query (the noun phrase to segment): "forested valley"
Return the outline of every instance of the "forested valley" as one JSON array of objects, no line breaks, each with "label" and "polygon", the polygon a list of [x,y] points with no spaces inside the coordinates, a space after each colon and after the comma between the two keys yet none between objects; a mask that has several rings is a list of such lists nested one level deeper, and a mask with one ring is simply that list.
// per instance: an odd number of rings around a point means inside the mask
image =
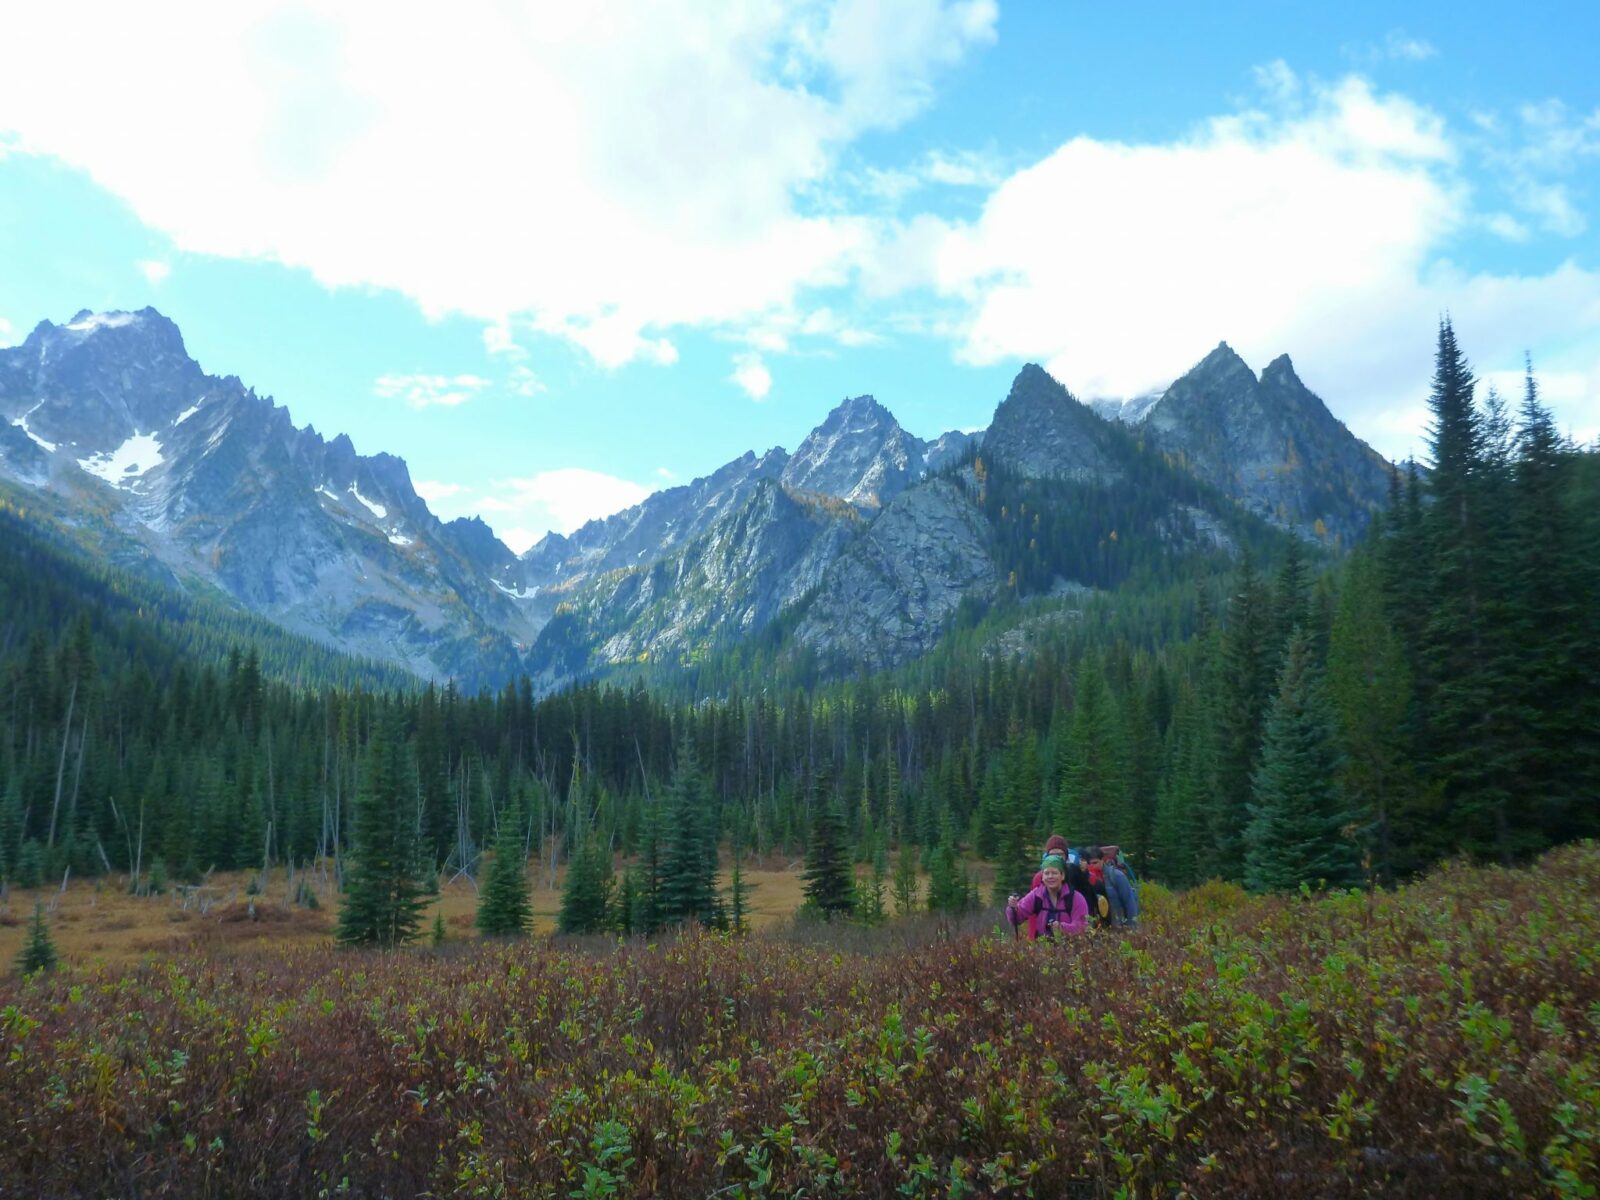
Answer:
[{"label": "forested valley", "polygon": [[449,684],[420,686],[198,604],[171,613],[160,589],[97,567],[8,508],[0,572],[0,872],[13,885],[108,873],[191,882],[209,871],[327,863],[340,874],[382,840],[387,868],[422,889],[442,877],[485,872],[489,850],[578,867],[574,928],[650,929],[675,920],[725,921],[728,899],[713,886],[720,858],[810,851],[872,868],[873,882],[838,905],[882,916],[891,872],[933,871],[932,904],[959,908],[982,901],[962,864],[994,862],[997,894],[1026,883],[1049,831],[1081,844],[1116,841],[1144,875],[1179,887],[1218,877],[1259,891],[1396,882],[1456,853],[1507,864],[1600,828],[1600,461],[1563,440],[1540,401],[1532,369],[1517,405],[1490,391],[1477,403],[1469,369],[1448,322],[1441,328],[1432,400],[1431,463],[1395,474],[1388,509],[1348,552],[1277,537],[1178,577],[1116,564],[1146,529],[1101,530],[1079,548],[1094,586],[1050,598],[1047,550],[1097,527],[1067,504],[1044,503],[990,467],[988,513],[1012,571],[1007,599],[962,621],[932,656],[889,674],[785,688],[781,673],[723,667],[714,693],[605,680],[536,698],[527,680],[470,696]]}]

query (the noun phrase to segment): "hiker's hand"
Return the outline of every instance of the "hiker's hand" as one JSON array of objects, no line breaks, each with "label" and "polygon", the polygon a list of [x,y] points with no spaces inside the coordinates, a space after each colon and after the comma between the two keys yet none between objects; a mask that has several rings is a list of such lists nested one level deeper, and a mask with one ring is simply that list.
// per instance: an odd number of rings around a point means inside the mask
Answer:
[{"label": "hiker's hand", "polygon": [[1007,907],[1014,907],[1019,903],[1019,897],[1015,894],[1010,894],[1007,899]]}]

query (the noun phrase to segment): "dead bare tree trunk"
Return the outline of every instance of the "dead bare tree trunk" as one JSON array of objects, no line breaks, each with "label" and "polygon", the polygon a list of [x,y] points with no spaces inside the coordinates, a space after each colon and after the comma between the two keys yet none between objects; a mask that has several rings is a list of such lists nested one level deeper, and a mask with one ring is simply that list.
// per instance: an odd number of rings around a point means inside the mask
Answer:
[{"label": "dead bare tree trunk", "polygon": [[47,841],[47,846],[53,846],[61,797],[65,760],[68,746],[78,684],[75,680],[69,695],[69,704],[65,720],[57,773]]}]

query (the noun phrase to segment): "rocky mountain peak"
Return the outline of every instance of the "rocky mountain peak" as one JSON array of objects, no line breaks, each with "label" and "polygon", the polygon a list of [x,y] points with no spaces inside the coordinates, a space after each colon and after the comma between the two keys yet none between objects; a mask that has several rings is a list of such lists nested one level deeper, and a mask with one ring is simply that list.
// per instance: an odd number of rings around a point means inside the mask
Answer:
[{"label": "rocky mountain peak", "polygon": [[905,431],[891,413],[868,394],[841,401],[801,444],[783,469],[781,480],[786,486],[838,496],[855,504],[872,507],[885,503],[920,475],[925,444]]},{"label": "rocky mountain peak", "polygon": [[1189,469],[1272,522],[1313,536],[1358,534],[1385,496],[1386,474],[1382,459],[1352,435],[1299,379],[1287,354],[1276,357],[1258,378],[1225,342],[1173,384],[1143,422],[1165,450],[1181,453]]},{"label": "rocky mountain peak", "polygon": [[1189,372],[1189,376],[1221,381],[1239,381],[1241,376],[1248,376],[1252,382],[1257,378],[1247,363],[1226,341],[1222,341]]},{"label": "rocky mountain peak", "polygon": [[99,352],[123,355],[133,353],[187,355],[181,334],[176,324],[151,306],[132,312],[116,310],[97,313],[87,309],[79,310],[67,324],[58,326],[47,320],[37,325],[27,341],[37,347],[48,343],[62,350],[73,349],[92,343]]},{"label": "rocky mountain peak", "polygon": [[1023,475],[1036,478],[1109,479],[1117,473],[1109,447],[1111,436],[1109,423],[1071,395],[1067,389],[1039,366],[1030,362],[1019,371],[1005,400],[998,406],[992,424],[983,439],[984,453]]},{"label": "rocky mountain peak", "polygon": [[1262,372],[1261,380],[1265,384],[1276,383],[1304,389],[1304,385],[1296,373],[1289,355],[1285,353],[1272,360]]},{"label": "rocky mountain peak", "polygon": [[75,458],[111,454],[131,438],[163,430],[199,399],[206,380],[198,365],[187,355],[180,332],[173,323],[151,307],[134,312],[78,312],[67,325],[39,322],[22,346],[0,351],[0,417],[25,418],[35,442],[69,449]]}]

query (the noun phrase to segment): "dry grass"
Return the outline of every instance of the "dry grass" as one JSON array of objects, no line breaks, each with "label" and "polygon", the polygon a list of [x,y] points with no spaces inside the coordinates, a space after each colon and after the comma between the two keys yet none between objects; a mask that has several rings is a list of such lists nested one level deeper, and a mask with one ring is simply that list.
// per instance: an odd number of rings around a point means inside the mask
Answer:
[{"label": "dry grass", "polygon": [[[126,875],[79,881],[34,890],[10,888],[0,898],[0,970],[15,959],[25,941],[34,902],[42,904],[62,961],[79,966],[131,964],[148,956],[252,944],[263,947],[315,946],[333,937],[338,900],[329,877],[320,871],[298,871],[293,884],[307,883],[320,904],[314,910],[292,903],[287,873],[281,869],[271,871],[259,896],[246,894],[254,872],[211,875],[201,888],[173,888],[158,896],[131,896]],[[804,899],[800,860],[780,856],[744,863],[752,927],[760,929],[791,918]],[[431,928],[436,912],[441,911],[450,937],[473,938],[478,891],[470,878],[462,877],[444,884],[440,896],[424,912],[424,928]],[[536,934],[555,931],[564,869],[551,878],[535,864],[529,871]],[[727,887],[726,863],[720,885]]]}]

